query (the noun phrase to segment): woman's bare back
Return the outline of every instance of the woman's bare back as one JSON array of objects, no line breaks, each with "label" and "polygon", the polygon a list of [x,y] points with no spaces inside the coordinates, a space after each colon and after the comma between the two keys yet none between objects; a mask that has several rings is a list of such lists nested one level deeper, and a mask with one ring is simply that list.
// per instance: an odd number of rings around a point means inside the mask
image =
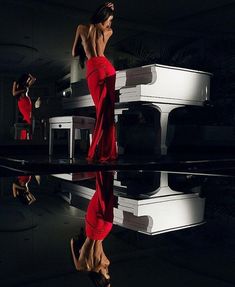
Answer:
[{"label": "woman's bare back", "polygon": [[76,35],[73,47],[72,54],[74,56],[76,56],[76,48],[78,44],[79,41],[81,41],[83,47],[87,58],[90,59],[91,57],[100,56],[104,56],[104,53],[106,45],[109,39],[112,34],[112,30],[109,26],[107,27],[102,27],[104,26],[99,27],[98,25],[91,24],[89,25],[79,25],[77,29]]}]

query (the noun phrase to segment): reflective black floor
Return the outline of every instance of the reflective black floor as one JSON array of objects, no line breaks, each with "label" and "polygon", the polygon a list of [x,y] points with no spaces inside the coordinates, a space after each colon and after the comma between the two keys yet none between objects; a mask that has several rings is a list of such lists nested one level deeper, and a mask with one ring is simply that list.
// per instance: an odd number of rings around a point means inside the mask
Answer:
[{"label": "reflective black floor", "polygon": [[[94,286],[87,273],[76,271],[71,253],[70,242],[71,238],[77,236],[81,227],[85,227],[85,214],[89,214],[88,207],[97,192],[97,176],[101,177],[104,186],[104,179],[111,178],[113,186],[108,188],[113,194],[112,201],[105,201],[104,209],[112,203],[113,217],[113,228],[103,242],[105,253],[110,262],[109,271],[112,286],[207,286],[220,287],[235,286],[235,275],[234,271],[235,261],[235,179],[233,172],[232,160],[220,161],[220,165],[211,165],[202,161],[192,164],[186,161],[174,162],[174,164],[185,168],[187,172],[176,170],[170,172],[154,170],[149,161],[145,161],[151,170],[139,169],[135,161],[124,161],[120,159],[118,163],[123,169],[109,171],[99,168],[96,172],[94,167],[73,172],[58,173],[58,166],[69,161],[54,159],[51,167],[51,172],[46,174],[46,170],[42,170],[39,176],[40,160],[29,161],[34,172],[29,175],[30,171],[25,172],[21,164],[21,172],[14,167],[2,164],[2,175],[0,183],[0,286]],[[75,160],[74,170],[82,161]],[[160,164],[170,163],[168,159]],[[105,198],[111,198],[109,194],[105,194]],[[152,164],[159,164],[156,160]]]},{"label": "reflective black floor", "polygon": [[88,162],[84,155],[71,159],[63,155],[59,155],[50,157],[46,154],[22,154],[16,154],[4,156],[0,156],[0,176],[7,176],[17,174],[45,174],[71,172],[75,173],[84,171],[111,170],[127,171],[132,170],[143,170],[166,171],[173,173],[178,172],[197,174],[202,174],[234,176],[235,174],[235,155],[221,155],[187,154],[161,155],[149,156],[143,155],[123,156],[119,156],[118,160],[101,163],[97,161]]}]

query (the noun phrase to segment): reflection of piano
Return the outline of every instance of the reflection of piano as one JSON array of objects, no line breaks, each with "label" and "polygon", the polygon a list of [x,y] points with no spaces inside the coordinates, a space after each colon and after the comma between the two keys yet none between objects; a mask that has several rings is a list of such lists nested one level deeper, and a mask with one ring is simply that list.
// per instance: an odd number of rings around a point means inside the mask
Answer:
[{"label": "reflection of piano", "polygon": [[[117,176],[114,182],[114,192],[117,204],[114,208],[114,224],[130,229],[151,235],[192,227],[204,223],[204,215],[205,199],[200,197],[200,186],[190,186],[190,182],[185,181],[186,186],[189,186],[187,193],[174,190],[168,185],[168,173],[159,173],[148,173],[154,177],[161,177],[157,188],[153,183],[153,187],[149,195],[149,185],[145,191],[146,184],[139,184],[138,189],[142,191],[134,195],[133,192],[129,193],[128,190],[129,184],[124,185],[125,180],[119,181]],[[95,182],[89,182],[85,181],[77,183],[63,181],[61,184],[61,196],[70,204],[81,209],[85,209],[93,195],[95,191]],[[180,181],[182,182],[182,175],[175,175],[175,181],[177,181],[177,176],[181,177]]]},{"label": "reflection of piano", "polygon": [[[210,92],[210,80],[211,74],[205,72],[154,64],[141,67],[128,69],[127,70],[117,71],[116,87],[116,91],[118,91],[118,97],[115,109],[115,113],[117,116],[122,113],[122,111],[130,108],[133,103],[137,103],[150,106],[156,109],[160,112],[161,138],[161,151],[164,155],[167,152],[166,141],[168,118],[169,114],[173,109],[189,105],[202,106],[205,101],[209,100]],[[75,109],[79,108],[92,107],[93,103],[84,79],[72,85],[73,95],[71,98],[64,99],[63,104],[64,109]]]},{"label": "reflection of piano", "polygon": [[[203,223],[204,217],[204,213],[205,199],[200,197],[201,181],[186,175],[170,174],[164,172],[156,173],[146,173],[147,175],[152,175],[152,177],[159,177],[159,182],[157,186],[154,184],[151,191],[149,185],[144,184],[136,186],[136,191],[138,191],[138,196],[131,191],[132,188],[131,183],[124,179],[118,180],[120,176],[118,175],[114,182],[115,188],[115,193],[118,197],[117,202],[117,208],[114,209],[114,220],[115,224],[137,231],[152,235],[192,227]],[[174,186],[178,186],[182,183],[185,187],[183,193],[178,187],[175,191]],[[137,181],[142,175],[146,176],[144,172],[136,176]],[[171,185],[169,187],[169,177],[171,177]]]},{"label": "reflection of piano", "polygon": [[[118,196],[117,207],[114,211],[114,220],[115,224],[140,232],[153,235],[191,227],[204,223],[204,215],[205,199],[200,197],[200,186],[194,186],[188,189],[187,193],[175,190],[170,187],[168,181],[169,174],[167,173],[161,172],[159,186],[155,191],[150,193],[149,196],[145,193],[144,186],[138,188],[143,190],[139,197],[139,198],[128,197],[128,190],[123,186],[122,196]],[[120,186],[120,182],[118,181],[114,184]],[[175,175],[177,181],[177,175]]]}]

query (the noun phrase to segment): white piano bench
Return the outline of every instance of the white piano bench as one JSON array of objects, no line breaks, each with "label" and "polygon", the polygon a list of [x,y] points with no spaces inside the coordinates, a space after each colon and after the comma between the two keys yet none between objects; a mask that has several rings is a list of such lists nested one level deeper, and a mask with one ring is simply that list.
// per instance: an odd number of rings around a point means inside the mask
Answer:
[{"label": "white piano bench", "polygon": [[95,124],[95,119],[90,117],[78,116],[63,116],[59,117],[55,117],[49,118],[49,155],[52,155],[53,153],[54,135],[54,131],[60,129],[68,129],[69,131],[69,154],[70,158],[73,158],[74,156],[75,138],[76,140],[75,133],[76,135],[75,130],[80,130],[85,129],[89,130],[89,140],[91,143],[91,140]]}]

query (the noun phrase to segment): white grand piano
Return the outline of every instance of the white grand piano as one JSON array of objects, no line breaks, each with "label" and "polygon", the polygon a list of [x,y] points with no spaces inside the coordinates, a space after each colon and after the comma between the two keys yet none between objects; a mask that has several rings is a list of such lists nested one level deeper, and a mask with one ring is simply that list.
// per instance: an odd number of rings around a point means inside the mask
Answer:
[{"label": "white grand piano", "polygon": [[[160,112],[160,121],[161,133],[160,137],[161,147],[161,153],[166,155],[167,151],[166,140],[169,113],[176,108],[183,107],[188,105],[197,106],[203,106],[205,102],[209,100],[210,96],[210,80],[213,74],[205,72],[156,64],[153,64],[125,70],[117,71],[116,84],[115,88],[118,94],[115,109],[116,121],[118,121],[118,115],[122,114],[123,110],[127,110],[135,103],[139,103],[142,105],[147,105],[152,107]],[[86,85],[86,81],[84,79],[72,86],[72,97],[63,99],[63,109],[80,109],[94,106],[93,102]]]},{"label": "white grand piano", "polygon": [[[188,189],[186,193],[174,190],[168,185],[168,173],[163,172],[159,173],[152,173],[152,177],[161,177],[158,186],[154,184],[150,194],[146,189],[146,184],[138,184],[139,194],[134,196],[129,194],[128,186],[124,185],[122,181],[116,175],[114,182],[114,193],[116,197],[116,204],[114,207],[114,224],[136,231],[150,235],[154,235],[192,227],[203,224],[204,218],[205,198],[200,196],[200,186],[196,186]],[[92,197],[95,191],[95,183],[93,179],[93,185],[86,182],[88,181],[80,181],[84,177],[80,174],[76,174],[69,178],[64,174],[55,176],[64,180],[61,183],[61,197],[65,199],[69,204],[85,211],[89,201]],[[88,178],[85,173],[84,179]],[[89,177],[92,178],[92,173]]]}]

